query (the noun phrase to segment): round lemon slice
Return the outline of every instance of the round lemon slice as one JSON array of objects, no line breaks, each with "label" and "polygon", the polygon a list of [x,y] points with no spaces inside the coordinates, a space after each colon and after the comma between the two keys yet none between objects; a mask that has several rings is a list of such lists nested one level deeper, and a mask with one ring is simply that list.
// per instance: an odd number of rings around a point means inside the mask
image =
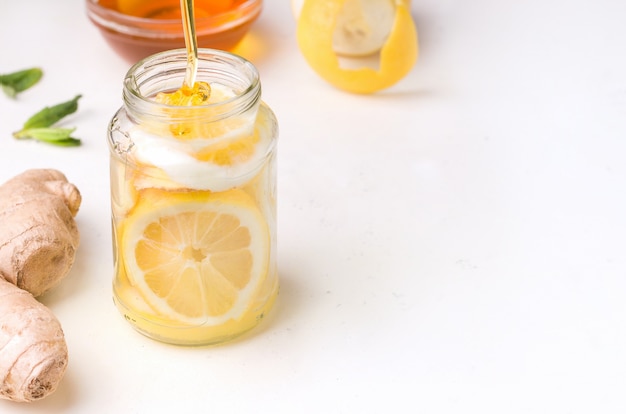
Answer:
[{"label": "round lemon slice", "polygon": [[152,189],[141,191],[139,204],[131,212],[123,231],[122,244],[125,264],[129,280],[143,296],[147,304],[162,318],[188,326],[214,326],[242,316],[254,300],[255,294],[266,277],[269,259],[269,233],[266,222],[251,198],[241,190],[232,190],[222,193],[199,192],[175,193]]}]

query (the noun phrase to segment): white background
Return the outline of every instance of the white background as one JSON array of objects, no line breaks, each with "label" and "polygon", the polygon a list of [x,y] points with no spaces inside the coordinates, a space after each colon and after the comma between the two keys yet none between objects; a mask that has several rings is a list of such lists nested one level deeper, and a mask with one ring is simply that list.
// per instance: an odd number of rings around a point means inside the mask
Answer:
[{"label": "white background", "polygon": [[[260,68],[265,100],[276,112],[281,128],[279,147],[279,263],[281,290],[276,307],[260,327],[238,341],[214,348],[182,348],[157,343],[136,333],[117,312],[111,300],[112,257],[109,216],[107,122],[121,104],[122,79],[129,65],[113,53],[86,17],[82,0],[0,0],[0,74],[38,65],[46,71],[42,82],[13,101],[0,96],[0,181],[31,167],[60,168],[82,191],[83,203],[77,218],[82,240],[72,272],[57,289],[42,298],[62,322],[70,352],[70,366],[56,394],[30,405],[0,401],[1,413],[382,413],[622,413],[626,411],[626,83],[626,2],[619,0],[475,0],[413,0],[412,9],[420,35],[421,56],[413,71],[393,88],[371,96],[352,95],[332,88],[313,73],[299,53],[289,2],[269,0],[240,52]],[[10,137],[35,110],[73,97],[82,92],[79,111],[66,121],[85,142],[79,148],[61,148]]]}]

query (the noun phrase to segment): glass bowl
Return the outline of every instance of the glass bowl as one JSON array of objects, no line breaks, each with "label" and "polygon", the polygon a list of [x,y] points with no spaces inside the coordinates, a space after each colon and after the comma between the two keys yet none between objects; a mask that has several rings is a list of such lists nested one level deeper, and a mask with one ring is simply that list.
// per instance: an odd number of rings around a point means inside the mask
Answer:
[{"label": "glass bowl", "polygon": [[[185,47],[184,36],[180,14],[180,0],[86,0],[87,16],[100,31],[107,43],[121,56],[129,62],[133,63],[158,52]],[[226,50],[231,50],[238,44],[248,31],[251,25],[259,17],[262,7],[262,0],[196,0],[194,10],[198,47]],[[159,10],[153,10],[157,5]]]}]

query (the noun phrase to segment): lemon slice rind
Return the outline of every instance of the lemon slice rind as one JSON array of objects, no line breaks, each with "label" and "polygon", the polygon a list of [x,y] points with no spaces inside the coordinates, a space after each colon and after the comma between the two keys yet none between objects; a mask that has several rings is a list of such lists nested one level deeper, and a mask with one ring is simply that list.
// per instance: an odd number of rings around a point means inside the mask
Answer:
[{"label": "lemon slice rind", "polygon": [[[237,319],[243,315],[249,306],[256,292],[266,276],[269,257],[269,235],[267,227],[260,213],[255,207],[226,202],[218,197],[215,201],[198,201],[176,202],[172,204],[153,208],[146,212],[136,213],[137,217],[133,220],[129,220],[123,239],[123,248],[129,281],[143,296],[147,304],[160,313],[164,318],[183,323],[190,326],[208,325],[213,326],[221,324],[231,319]],[[157,296],[148,285],[143,276],[144,272],[137,263],[135,252],[136,243],[143,238],[143,233],[147,226],[163,217],[172,216],[186,212],[191,212],[225,214],[231,214],[239,219],[240,225],[249,228],[251,238],[249,249],[253,257],[252,267],[250,271],[250,279],[246,286],[238,292],[236,303],[224,314],[217,316],[206,315],[199,317],[192,317],[182,314],[171,308],[165,299]],[[242,194],[236,197],[246,196]]]}]

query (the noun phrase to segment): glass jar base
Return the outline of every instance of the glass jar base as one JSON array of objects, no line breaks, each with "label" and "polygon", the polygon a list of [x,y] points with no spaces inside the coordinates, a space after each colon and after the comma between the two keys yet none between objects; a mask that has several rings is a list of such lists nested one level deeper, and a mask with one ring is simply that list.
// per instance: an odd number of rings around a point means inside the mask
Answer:
[{"label": "glass jar base", "polygon": [[114,293],[113,300],[118,310],[137,332],[151,339],[168,344],[180,346],[205,346],[222,344],[233,340],[256,328],[272,309],[278,295],[278,285],[274,290],[263,306],[255,311],[246,313],[239,321],[231,320],[218,326],[178,327],[168,326],[148,319],[139,313],[131,310]]}]

